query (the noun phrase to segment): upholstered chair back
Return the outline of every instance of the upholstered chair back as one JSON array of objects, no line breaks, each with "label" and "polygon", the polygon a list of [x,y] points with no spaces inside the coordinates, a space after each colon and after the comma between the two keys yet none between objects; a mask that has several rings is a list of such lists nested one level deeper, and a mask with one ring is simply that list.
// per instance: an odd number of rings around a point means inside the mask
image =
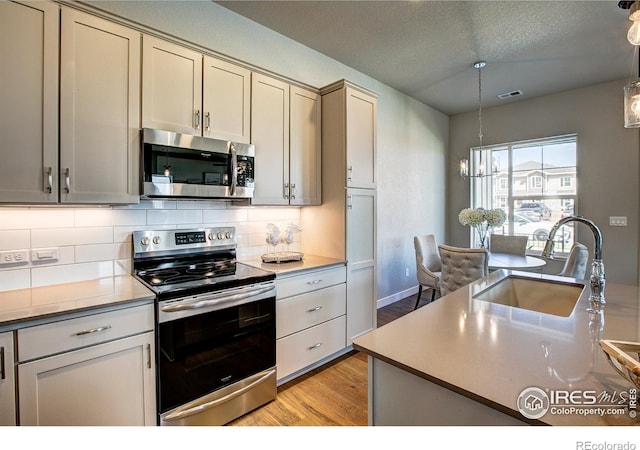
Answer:
[{"label": "upholstered chair back", "polygon": [[461,248],[440,244],[439,249],[441,260],[441,266],[440,289],[443,296],[487,275],[488,273],[488,250],[485,248]]},{"label": "upholstered chair back", "polygon": [[558,275],[580,279],[584,279],[586,274],[586,270],[589,258],[589,252],[587,247],[581,243],[575,242],[572,246],[571,250],[562,270]]}]

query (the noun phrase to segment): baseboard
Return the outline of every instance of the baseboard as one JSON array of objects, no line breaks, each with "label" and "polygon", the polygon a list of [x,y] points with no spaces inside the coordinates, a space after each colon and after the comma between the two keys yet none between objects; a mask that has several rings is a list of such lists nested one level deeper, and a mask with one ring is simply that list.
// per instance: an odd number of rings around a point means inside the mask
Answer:
[{"label": "baseboard", "polygon": [[378,300],[377,301],[377,309],[381,308],[401,300],[407,297],[418,293],[418,287],[417,285],[410,288]]}]

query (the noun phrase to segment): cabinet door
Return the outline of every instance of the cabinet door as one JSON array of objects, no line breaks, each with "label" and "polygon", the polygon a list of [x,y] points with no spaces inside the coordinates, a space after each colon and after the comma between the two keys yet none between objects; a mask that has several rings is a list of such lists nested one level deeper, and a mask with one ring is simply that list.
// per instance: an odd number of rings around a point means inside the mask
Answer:
[{"label": "cabinet door", "polygon": [[143,334],[18,365],[19,385],[20,424],[29,426],[42,425],[60,426],[65,425],[79,426],[84,425],[100,426],[109,425],[156,425],[154,351],[153,331]]},{"label": "cabinet door", "polygon": [[250,143],[251,70],[205,55],[204,59],[203,86],[203,136],[243,143]]},{"label": "cabinet door", "polygon": [[348,262],[347,271],[347,345],[350,345],[353,338],[375,327],[376,313],[376,263],[376,191],[365,189],[347,189],[347,238],[347,258]]},{"label": "cabinet door", "polygon": [[12,332],[0,333],[0,426],[11,425],[16,425],[16,412],[14,362],[14,354],[13,337]]},{"label": "cabinet door", "polygon": [[138,203],[139,118],[140,52],[140,34],[136,31],[84,13],[69,9],[63,9],[61,17],[61,55],[60,114],[60,178],[61,202],[86,203]]},{"label": "cabinet door", "polygon": [[2,138],[2,163],[0,167],[0,202],[57,202],[58,157],[58,6],[48,2],[32,2],[25,4],[2,1],[0,7],[0,58],[2,62],[0,90],[0,134]]},{"label": "cabinet door", "polygon": [[317,93],[293,86],[291,90],[290,121],[291,125],[290,134],[289,172],[290,194],[290,205],[321,205],[321,96]]},{"label": "cabinet door", "polygon": [[347,113],[346,117],[347,137],[347,187],[375,188],[377,180],[376,173],[376,111],[377,99],[352,88],[347,87],[346,92],[346,105]]},{"label": "cabinet door", "polygon": [[252,204],[259,205],[289,205],[289,84],[260,74],[254,73],[252,77],[251,142],[256,146],[255,169],[255,189]]},{"label": "cabinet door", "polygon": [[146,35],[143,36],[142,90],[142,127],[158,129],[196,135],[202,135],[202,54],[175,44]]}]

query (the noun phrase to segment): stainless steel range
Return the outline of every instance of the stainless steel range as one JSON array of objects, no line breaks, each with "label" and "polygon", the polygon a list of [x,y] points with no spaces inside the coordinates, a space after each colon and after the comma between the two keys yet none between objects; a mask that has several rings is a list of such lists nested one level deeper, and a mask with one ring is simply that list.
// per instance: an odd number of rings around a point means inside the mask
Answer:
[{"label": "stainless steel range", "polygon": [[160,425],[219,425],[224,424],[274,399],[276,395],[275,330],[275,274],[237,262],[236,257],[237,240],[234,227],[200,229],[139,231],[133,233],[133,274],[156,293],[157,385],[158,420]]}]

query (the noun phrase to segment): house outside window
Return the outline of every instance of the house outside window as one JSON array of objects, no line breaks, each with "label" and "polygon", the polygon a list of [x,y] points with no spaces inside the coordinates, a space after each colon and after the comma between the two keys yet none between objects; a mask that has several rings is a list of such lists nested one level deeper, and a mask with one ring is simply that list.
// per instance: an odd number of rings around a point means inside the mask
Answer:
[{"label": "house outside window", "polygon": [[[471,207],[500,208],[504,210],[508,218],[504,226],[491,231],[496,234],[519,235],[528,235],[528,254],[540,254],[552,227],[562,217],[576,214],[577,192],[577,136],[573,134],[563,136],[472,148],[470,157],[471,173],[476,173],[479,165],[498,168],[494,175],[481,178],[471,178]],[[573,224],[566,224],[556,235],[555,249],[557,253],[568,253],[573,242],[574,231]],[[472,233],[472,245],[476,236]]]}]

